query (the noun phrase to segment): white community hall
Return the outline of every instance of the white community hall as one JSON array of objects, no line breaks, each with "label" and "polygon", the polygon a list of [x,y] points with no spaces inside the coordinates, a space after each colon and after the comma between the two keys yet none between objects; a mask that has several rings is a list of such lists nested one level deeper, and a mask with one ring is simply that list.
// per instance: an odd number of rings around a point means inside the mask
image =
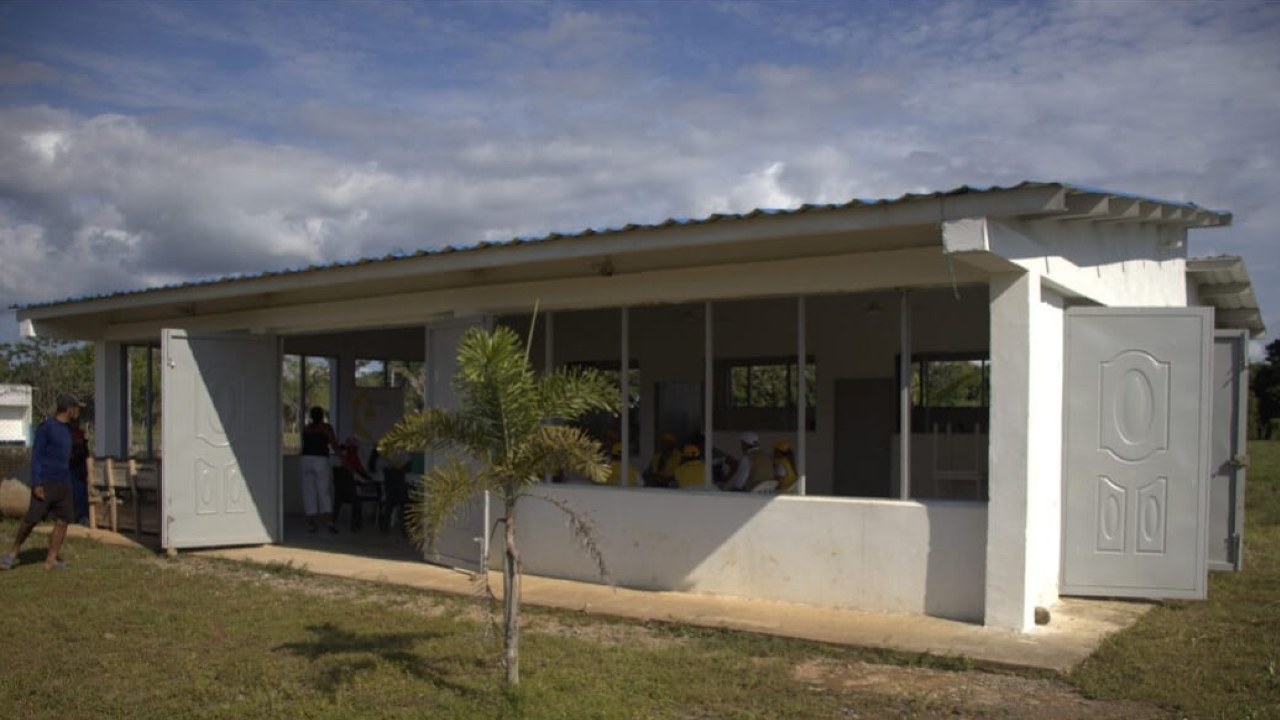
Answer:
[{"label": "white community hall", "polygon": [[[1239,257],[1189,258],[1189,231],[1230,225],[1230,214],[1186,204],[1064,184],[1030,182],[1012,187],[976,188],[560,234],[24,306],[16,311],[28,334],[96,343],[96,454],[161,457],[162,546],[181,548],[285,543],[286,517],[300,512],[296,459],[300,415],[312,404],[328,408],[340,436],[375,437],[407,407],[451,405],[456,344],[467,327],[506,325],[526,335],[536,305],[531,352],[539,368],[586,364],[617,376],[625,413],[584,421],[591,433],[619,441],[625,464],[645,464],[666,432],[713,453],[738,454],[743,432],[792,445],[800,481],[789,495],[721,492],[709,480],[699,489],[600,486],[550,481],[538,489],[590,517],[614,581],[627,587],[727,595],[949,618],[1018,631],[1031,629],[1035,610],[1065,596],[1204,598],[1208,570],[1239,568],[1243,500],[1246,343],[1264,332],[1255,297]],[[552,504],[529,501],[520,528],[524,568],[531,574],[595,582],[593,566]],[[487,554],[487,501],[481,497],[439,540],[437,561],[475,568]]]}]

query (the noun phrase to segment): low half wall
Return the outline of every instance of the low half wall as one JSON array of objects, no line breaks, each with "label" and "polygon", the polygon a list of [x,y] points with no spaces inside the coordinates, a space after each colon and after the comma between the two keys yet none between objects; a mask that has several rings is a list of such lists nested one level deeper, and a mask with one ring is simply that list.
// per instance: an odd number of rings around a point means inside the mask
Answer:
[{"label": "low half wall", "polygon": [[[628,490],[585,486],[541,486],[534,491],[567,504],[591,521],[613,580],[619,585],[641,589],[690,591],[877,611],[912,613],[979,622],[983,619],[986,545],[986,504],[958,502],[908,502],[821,497],[787,497],[645,489]],[[562,512],[550,503],[529,497],[519,506],[517,528],[526,573],[599,583],[598,574],[571,534]],[[495,538],[491,558],[500,562],[501,539]]]}]

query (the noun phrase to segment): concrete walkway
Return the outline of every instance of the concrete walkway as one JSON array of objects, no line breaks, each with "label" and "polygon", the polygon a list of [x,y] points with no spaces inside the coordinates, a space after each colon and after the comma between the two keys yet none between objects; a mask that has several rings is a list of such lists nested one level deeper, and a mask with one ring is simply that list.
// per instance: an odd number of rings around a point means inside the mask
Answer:
[{"label": "concrete walkway", "polygon": [[[971,624],[923,616],[875,613],[690,593],[641,591],[531,576],[523,577],[523,602],[537,606],[642,620],[653,620],[748,631],[831,643],[946,656],[963,656],[984,664],[1068,671],[1089,656],[1106,636],[1133,623],[1151,606],[1146,603],[1067,599],[1052,608],[1052,623],[1026,634],[998,631]],[[473,595],[470,574],[415,561],[375,558],[313,549],[282,546],[259,547],[198,551],[196,555],[260,563],[287,563],[317,574],[400,585],[459,595]],[[495,572],[490,580],[500,592],[501,576]]]}]

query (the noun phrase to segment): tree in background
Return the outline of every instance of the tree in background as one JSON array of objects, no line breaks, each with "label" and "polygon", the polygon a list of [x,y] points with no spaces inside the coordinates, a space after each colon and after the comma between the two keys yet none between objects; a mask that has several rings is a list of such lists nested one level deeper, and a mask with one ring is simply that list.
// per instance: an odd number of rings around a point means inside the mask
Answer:
[{"label": "tree in background", "polygon": [[[319,406],[331,411],[330,402],[333,367],[331,358],[309,356],[304,359],[301,355],[283,355],[281,371],[283,446],[286,453],[295,453],[300,450],[301,432],[310,407]],[[306,398],[301,397],[304,372],[306,384]]]},{"label": "tree in background", "polygon": [[[160,351],[158,347],[138,346],[127,346],[127,355],[130,432],[128,440],[130,456],[148,456],[158,454],[161,446],[160,430],[161,409],[160,388],[161,384]],[[148,371],[151,379],[150,408],[148,413]],[[151,446],[147,446],[148,430],[150,434]]]},{"label": "tree in background", "polygon": [[572,472],[603,483],[610,471],[600,444],[571,423],[591,411],[619,411],[619,387],[594,368],[564,368],[537,377],[530,363],[528,344],[522,349],[517,333],[503,326],[492,330],[471,328],[459,344],[458,367],[454,382],[462,406],[457,410],[430,408],[402,419],[378,444],[383,455],[424,450],[451,452],[450,458],[432,467],[423,477],[423,492],[414,504],[409,523],[414,540],[430,551],[433,537],[477,492],[490,491],[502,501],[505,550],[503,557],[504,662],[508,687],[519,684],[518,657],[520,559],[516,539],[517,501],[524,497],[544,500],[567,514],[572,531],[605,578],[605,562],[594,542],[589,525],[565,502],[533,491],[546,475]]},{"label": "tree in background", "polygon": [[74,394],[89,407],[84,414],[87,424],[92,422],[94,383],[94,357],[92,344],[69,343],[43,338],[29,338],[19,342],[0,344],[0,383],[31,385],[32,389],[33,414],[37,418],[49,417],[55,413],[57,395],[64,393]]},{"label": "tree in background", "polygon": [[1280,338],[1266,345],[1266,355],[1263,361],[1252,366],[1250,383],[1256,406],[1258,423],[1257,437],[1268,440],[1274,435],[1276,420],[1280,418]]}]

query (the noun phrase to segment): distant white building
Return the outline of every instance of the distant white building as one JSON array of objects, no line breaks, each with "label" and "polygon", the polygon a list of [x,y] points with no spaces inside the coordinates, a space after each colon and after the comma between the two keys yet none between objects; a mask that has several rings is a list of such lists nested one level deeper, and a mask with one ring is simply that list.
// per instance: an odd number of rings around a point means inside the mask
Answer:
[{"label": "distant white building", "polygon": [[0,445],[29,445],[31,436],[32,410],[31,400],[32,392],[31,386],[15,384],[0,384]]}]

